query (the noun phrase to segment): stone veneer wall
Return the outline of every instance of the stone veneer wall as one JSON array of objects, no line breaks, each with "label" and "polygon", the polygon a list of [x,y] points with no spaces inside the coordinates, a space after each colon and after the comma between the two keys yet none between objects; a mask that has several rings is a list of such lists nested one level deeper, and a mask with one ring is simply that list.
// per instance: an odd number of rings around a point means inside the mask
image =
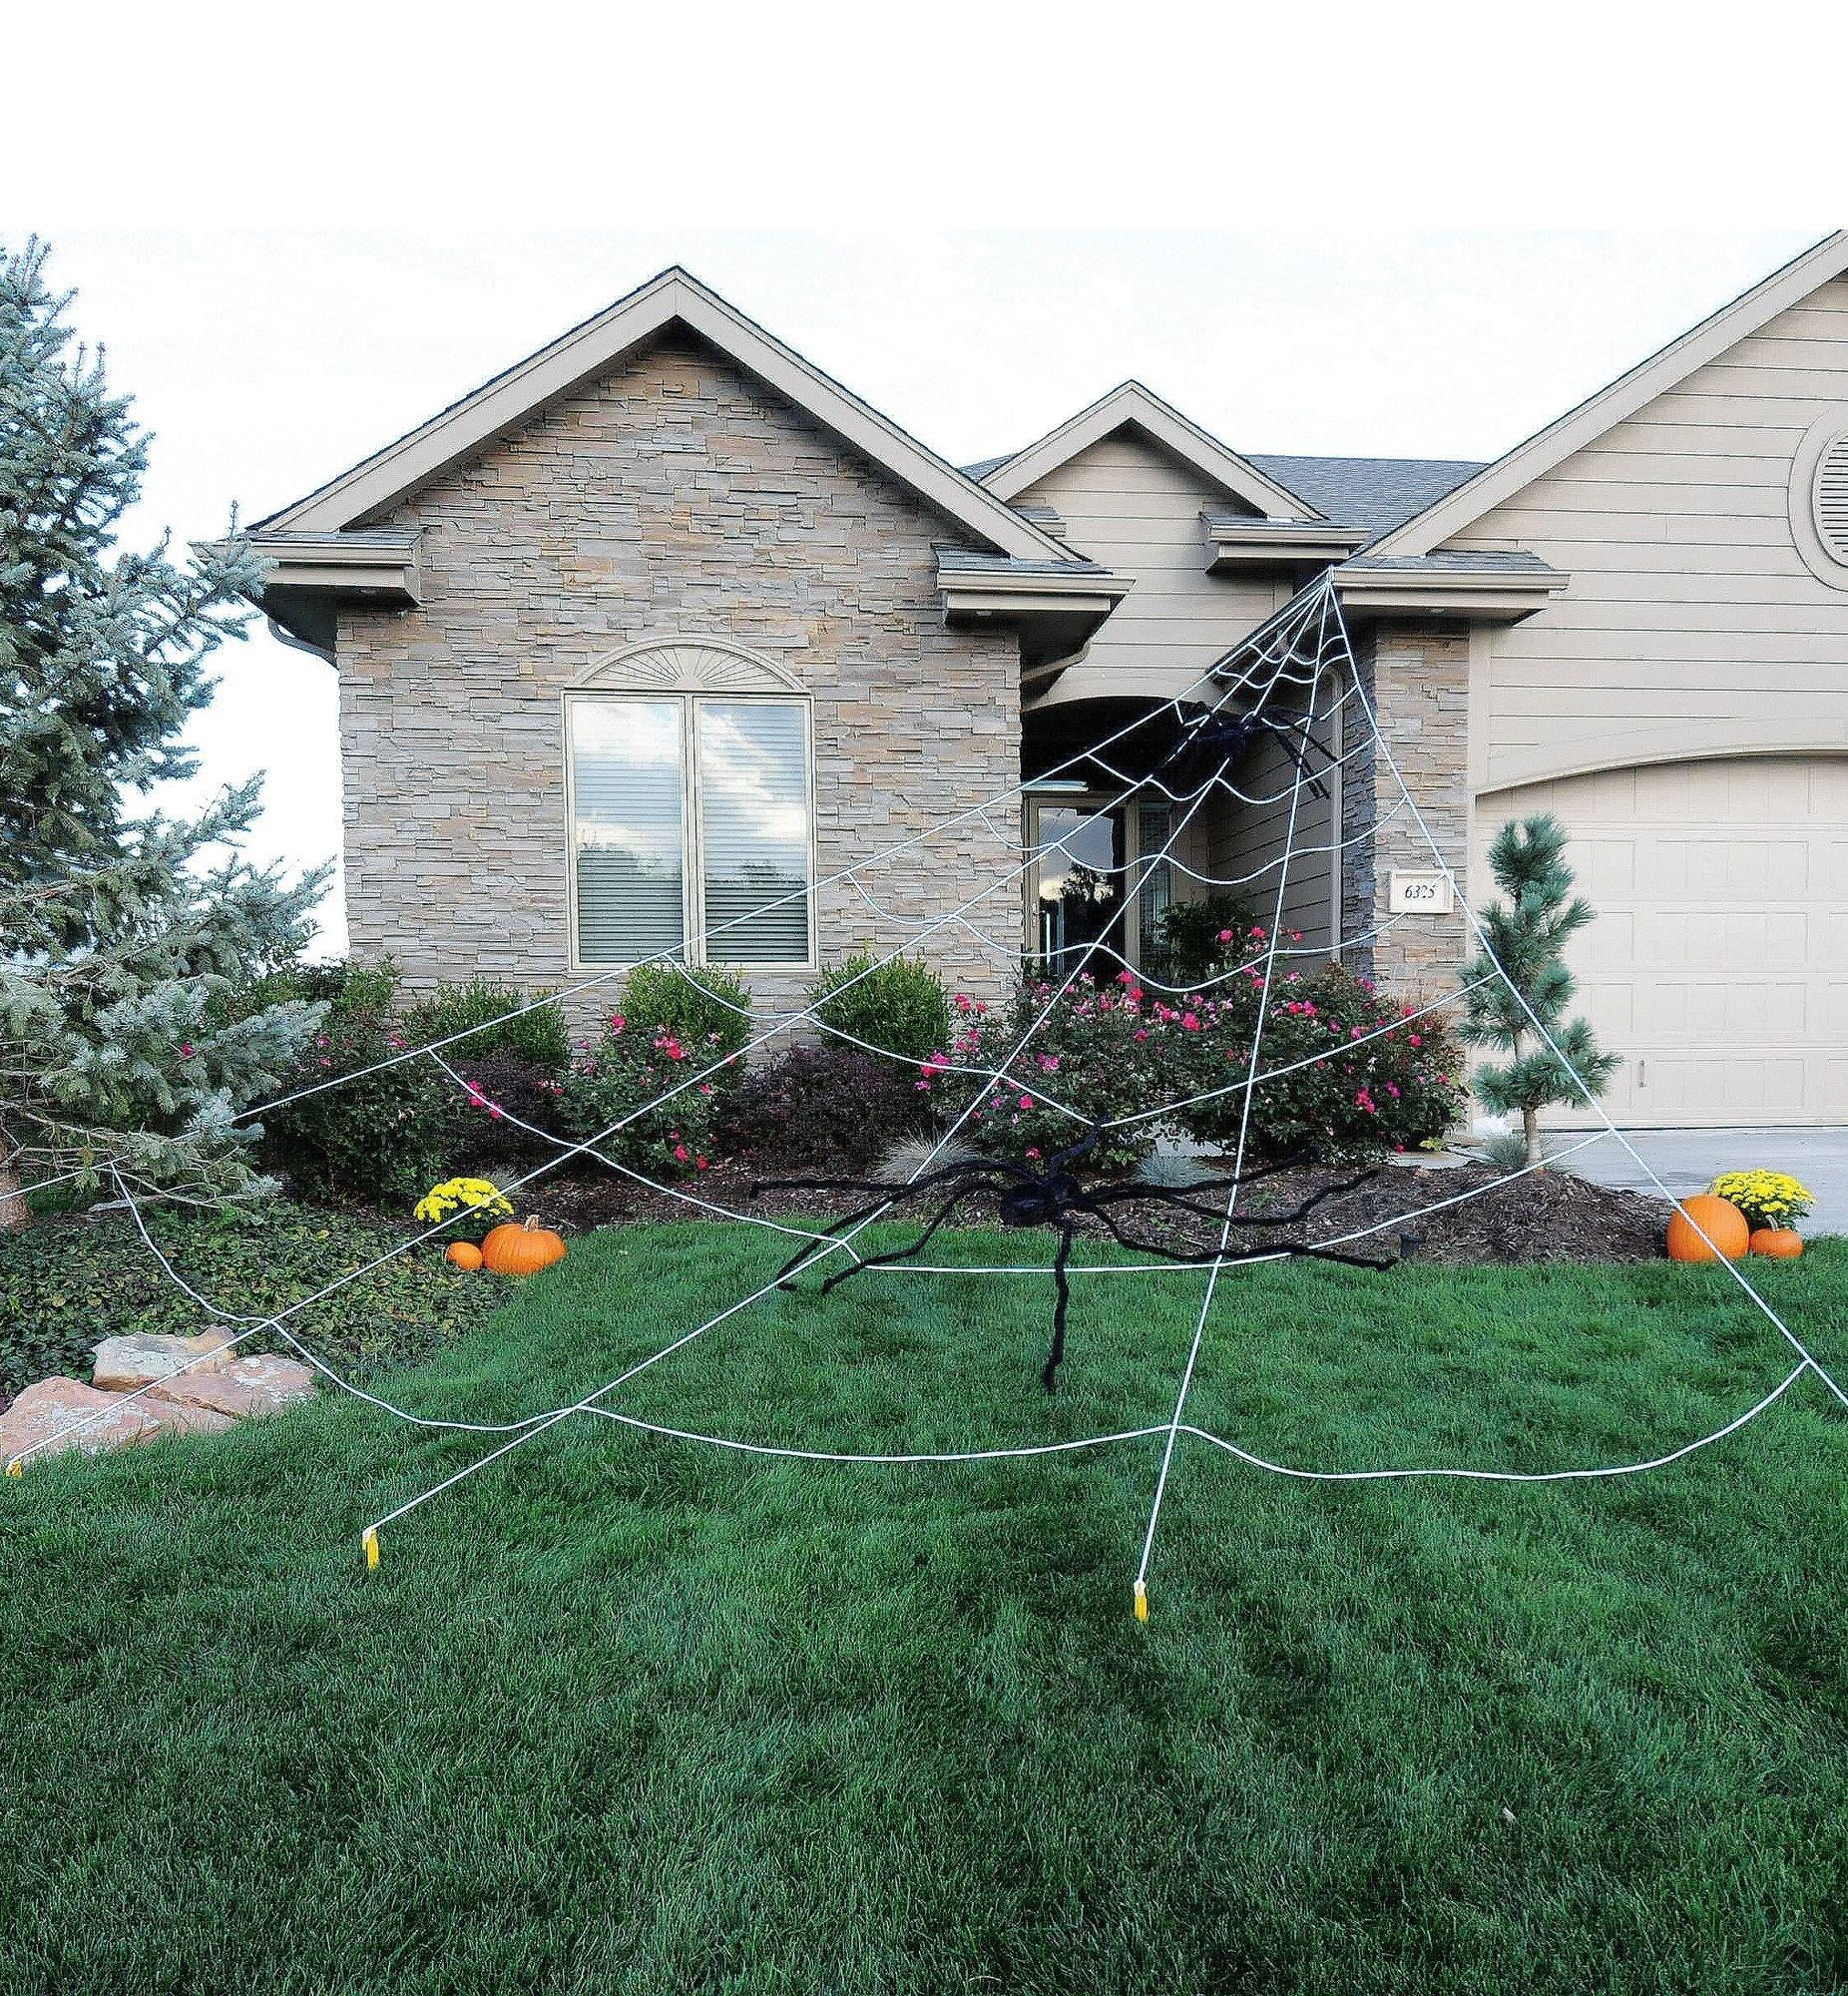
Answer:
[{"label": "stone veneer wall", "polygon": [[[1447,627],[1387,623],[1356,634],[1356,662],[1393,755],[1449,865],[1466,882],[1469,828],[1468,726],[1469,667],[1467,633]],[[1469,952],[1460,912],[1448,917],[1408,917],[1375,941],[1346,950],[1345,959],[1406,998],[1424,1002],[1455,988],[1458,968]],[[1393,868],[1431,869],[1430,847],[1404,808],[1372,834],[1347,848],[1343,887],[1343,935],[1361,935],[1388,920],[1388,876]],[[1348,765],[1343,790],[1343,839],[1363,833],[1369,812],[1384,821],[1402,796],[1386,758],[1362,752]]]},{"label": "stone veneer wall", "polygon": [[[562,696],[599,657],[643,639],[720,638],[778,661],[814,698],[817,877],[823,878],[1020,779],[1019,659],[1012,633],[951,631],[943,625],[933,544],[967,540],[960,529],[703,344],[685,336],[656,344],[422,491],[387,524],[418,529],[422,603],[407,612],[343,609],[338,630],[347,916],[353,953],[393,952],[411,986],[480,974],[528,985],[569,983]],[[977,821],[901,855],[865,876],[869,893],[910,925],[946,913],[1019,854]],[[863,946],[891,950],[912,931],[880,921],[845,882],[817,895],[818,954],[828,964]],[[922,944],[943,974],[967,988],[994,991],[998,975],[990,958],[953,927]],[[759,1003],[798,1003],[810,976],[753,970],[748,980]],[[991,934],[1019,935],[1018,885],[1001,887],[977,913]],[[579,1005],[581,1017],[617,993],[614,976]]]}]

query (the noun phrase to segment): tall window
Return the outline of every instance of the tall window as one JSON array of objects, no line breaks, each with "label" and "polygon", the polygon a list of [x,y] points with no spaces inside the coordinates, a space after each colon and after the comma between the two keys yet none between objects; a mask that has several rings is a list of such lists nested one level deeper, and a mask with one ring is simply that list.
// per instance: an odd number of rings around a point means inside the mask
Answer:
[{"label": "tall window", "polygon": [[810,876],[812,788],[808,704],[802,699],[584,694],[567,697],[575,960],[584,965],[625,964],[666,952],[698,962],[800,967],[812,963]]}]

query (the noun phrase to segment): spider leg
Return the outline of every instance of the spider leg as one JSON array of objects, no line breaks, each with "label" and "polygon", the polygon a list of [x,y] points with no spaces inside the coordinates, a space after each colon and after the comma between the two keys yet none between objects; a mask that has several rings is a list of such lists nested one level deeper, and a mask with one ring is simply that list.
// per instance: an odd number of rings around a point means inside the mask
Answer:
[{"label": "spider leg", "polygon": [[916,1180],[884,1187],[873,1181],[801,1181],[765,1182],[753,1187],[753,1194],[772,1189],[809,1189],[876,1192],[880,1195],[822,1230],[826,1239],[806,1243],[789,1257],[774,1279],[778,1287],[827,1250],[827,1243],[894,1206],[953,1179],[975,1179],[993,1170],[988,1161],[965,1161],[925,1175]]},{"label": "spider leg", "polygon": [[893,1264],[914,1258],[924,1250],[936,1233],[949,1221],[963,1201],[981,1188],[972,1185],[960,1188],[949,1196],[914,1241],[902,1248],[859,1257],[852,1263],[829,1274],[820,1286],[824,1295],[842,1282],[870,1267]]},{"label": "spider leg", "polygon": [[1064,1356],[1066,1327],[1070,1293],[1067,1267],[1074,1237],[1071,1221],[1069,1217],[1060,1220],[1059,1241],[1053,1264],[1056,1290],[1053,1337],[1048,1357],[1040,1375],[1047,1392],[1056,1391],[1056,1375]]}]

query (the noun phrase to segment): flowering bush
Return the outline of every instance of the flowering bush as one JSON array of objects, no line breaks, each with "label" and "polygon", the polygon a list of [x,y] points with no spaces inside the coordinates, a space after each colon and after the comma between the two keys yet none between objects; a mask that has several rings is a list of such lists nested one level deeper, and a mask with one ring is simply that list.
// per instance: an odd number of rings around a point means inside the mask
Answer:
[{"label": "flowering bush", "polygon": [[1168,984],[1202,984],[1249,954],[1242,946],[1256,920],[1251,904],[1242,897],[1221,890],[1195,899],[1172,901],[1158,919],[1155,951],[1148,961],[1155,977]]},{"label": "flowering bush", "polygon": [[1721,1174],[1713,1180],[1707,1191],[1731,1203],[1744,1215],[1752,1229],[1790,1229],[1811,1211],[1815,1198],[1794,1176],[1769,1171],[1755,1170]]},{"label": "flowering bush", "polygon": [[1258,1061],[1260,1080],[1253,1096],[1246,1148],[1258,1156],[1280,1157],[1302,1152],[1330,1159],[1363,1159],[1432,1142],[1458,1120],[1467,1099],[1457,1050],[1442,1019],[1384,999],[1370,981],[1337,965],[1311,971],[1263,974],[1256,967],[1184,1010],[1198,1022],[1196,1031],[1168,1035],[1168,1097],[1205,1096],[1175,1113],[1176,1126],[1195,1141],[1235,1144],[1243,1112],[1250,1053],[1262,1011]]},{"label": "flowering bush", "polygon": [[[739,1080],[738,1049],[746,1035],[746,1023],[719,1007],[715,1016],[727,1024],[710,1024],[698,1041],[683,1038],[683,1030],[666,1023],[646,1024],[621,1009],[608,1015],[600,1041],[585,1044],[556,1096],[560,1123],[570,1133],[583,1139],[622,1123],[596,1146],[605,1155],[654,1180],[688,1179],[709,1168],[717,1148],[715,1114],[719,1101]],[[696,999],[687,1005],[682,1017],[699,1017]]]},{"label": "flowering bush", "polygon": [[[1133,979],[1099,984],[1086,973],[1063,988],[1045,979],[1024,981],[1012,1000],[997,1008],[959,992],[952,1001],[955,1022],[949,1044],[922,1065],[916,1088],[953,1116],[972,1104],[962,1132],[979,1148],[1036,1162],[1081,1141],[1091,1124],[1134,1112],[1160,1099],[1159,1049]],[[1158,1125],[1153,1120],[1106,1133],[1086,1163],[1099,1171],[1128,1171],[1153,1152]],[[976,1080],[956,1069],[997,1069],[1007,1062],[1002,1079],[977,1091]],[[1007,1057],[1033,1029],[1024,1052],[1010,1063]]]},{"label": "flowering bush", "polygon": [[454,1220],[459,1231],[484,1230],[513,1217],[512,1205],[491,1181],[477,1178],[453,1178],[434,1185],[414,1209],[416,1218],[430,1226]]},{"label": "flowering bush", "polygon": [[[1137,1118],[1105,1130],[1089,1164],[1118,1173],[1144,1161],[1163,1128],[1228,1148],[1239,1134],[1250,1053],[1261,1011],[1260,1080],[1253,1102],[1246,1149],[1257,1158],[1307,1153],[1328,1160],[1365,1158],[1428,1143],[1457,1121],[1466,1100],[1456,1050],[1442,1021],[1387,1002],[1368,981],[1336,967],[1266,976],[1255,967],[1206,994],[1164,997],[1149,992],[1129,970],[1101,986],[1086,975],[1062,991],[1049,982],[1027,983],[1011,1004],[994,1011],[960,993],[954,1002],[960,1021],[948,1047],[923,1064],[917,1085],[954,1113],[969,1105],[976,1084],[959,1068],[1006,1068],[976,1096],[964,1130],[981,1148],[1036,1160],[1081,1140],[1088,1123]],[[1255,925],[1245,931],[1246,955],[1262,951],[1264,932]],[[1018,1058],[1007,1058],[1043,1010],[1048,1014]]]}]

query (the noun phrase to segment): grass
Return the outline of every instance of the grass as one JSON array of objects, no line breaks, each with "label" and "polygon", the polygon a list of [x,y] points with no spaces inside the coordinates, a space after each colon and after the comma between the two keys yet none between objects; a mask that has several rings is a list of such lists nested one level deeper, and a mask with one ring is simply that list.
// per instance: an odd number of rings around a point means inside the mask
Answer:
[{"label": "grass", "polygon": [[[1689,1462],[1629,1483],[1529,1487],[1286,1484],[1184,1442],[1161,1528],[1148,1628],[1128,1612],[1157,1445],[965,1469],[833,1469],[735,1458],[576,1420],[389,1529],[376,1576],[359,1559],[360,1526],[480,1452],[336,1400],[217,1439],[158,1442],[97,1463],[49,1463],[0,1488],[0,1554],[10,1610],[0,1664],[0,1979],[8,1990],[929,1992],[1833,1991],[1847,1980],[1848,1680],[1842,1638],[1848,1428],[1807,1380],[1757,1424]],[[1255,1268],[1226,1277],[1192,1408],[1199,1420],[1287,1460],[1347,1466],[1413,1461],[1548,1467],[1654,1452],[1730,1418],[1786,1370],[1780,1342],[1715,1269]],[[624,1390],[620,1404],[654,1419],[806,1446],[928,1449],[1056,1438],[1163,1419],[1192,1326],[1199,1276],[1082,1280],[1064,1390],[1050,1402],[1036,1384],[1050,1298],[1040,1281],[877,1276],[747,1311]],[[772,1267],[766,1238],[716,1227],[601,1233],[477,1331],[390,1383],[419,1409],[495,1419],[576,1397]],[[1824,1244],[1764,1284],[1831,1357],[1847,1362],[1848,1245]],[[965,1235],[954,1253],[1017,1255],[1021,1242]]]}]

